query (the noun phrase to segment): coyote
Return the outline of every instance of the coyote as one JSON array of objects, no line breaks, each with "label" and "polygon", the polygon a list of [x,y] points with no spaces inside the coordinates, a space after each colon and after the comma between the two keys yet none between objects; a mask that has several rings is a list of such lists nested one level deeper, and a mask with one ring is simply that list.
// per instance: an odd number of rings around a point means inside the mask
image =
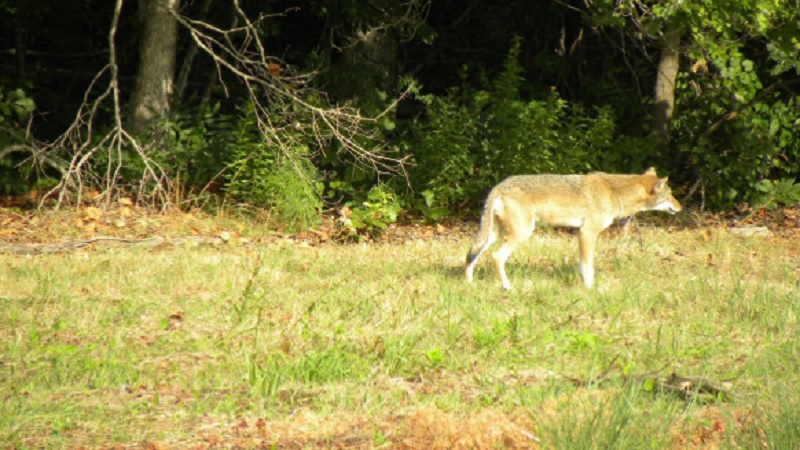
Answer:
[{"label": "coyote", "polygon": [[505,262],[518,244],[531,236],[538,222],[555,226],[579,228],[580,259],[579,272],[587,288],[591,288],[594,280],[594,257],[596,244],[600,233],[611,225],[613,219],[627,217],[641,211],[658,210],[674,214],[682,210],[680,203],[674,198],[667,183],[668,178],[659,178],[652,167],[641,175],[618,175],[599,172],[592,172],[586,175],[530,175],[512,176],[498,184],[490,191],[484,206],[479,228],[466,259],[466,279],[471,284],[475,264],[478,258],[497,238],[501,227],[505,235],[504,243],[493,255],[495,269],[500,277],[504,289],[510,290],[511,286],[505,271]]}]

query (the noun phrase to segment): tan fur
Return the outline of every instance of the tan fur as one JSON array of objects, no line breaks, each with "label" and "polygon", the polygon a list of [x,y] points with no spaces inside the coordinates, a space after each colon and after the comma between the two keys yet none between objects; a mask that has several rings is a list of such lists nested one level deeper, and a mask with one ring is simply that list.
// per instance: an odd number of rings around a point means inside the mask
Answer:
[{"label": "tan fur", "polygon": [[653,167],[641,175],[615,175],[599,172],[593,172],[586,175],[526,175],[510,177],[493,188],[487,198],[476,237],[467,257],[466,274],[468,282],[472,282],[474,266],[480,254],[496,241],[502,229],[505,241],[493,255],[494,265],[505,289],[512,288],[505,272],[505,262],[516,246],[530,237],[538,222],[554,226],[579,228],[580,258],[580,272],[585,285],[591,289],[594,278],[594,255],[599,234],[611,225],[614,219],[627,217],[641,211],[660,210],[673,214],[682,210],[680,203],[674,198],[665,178],[659,178]]}]

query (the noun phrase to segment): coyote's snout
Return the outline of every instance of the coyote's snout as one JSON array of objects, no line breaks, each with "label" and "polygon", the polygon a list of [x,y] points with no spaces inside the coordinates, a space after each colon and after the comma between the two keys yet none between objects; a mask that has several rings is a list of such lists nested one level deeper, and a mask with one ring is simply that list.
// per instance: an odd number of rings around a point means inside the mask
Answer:
[{"label": "coyote's snout", "polygon": [[616,175],[599,172],[593,172],[586,175],[531,175],[513,176],[496,185],[490,192],[485,203],[479,229],[466,259],[466,275],[468,282],[472,282],[475,262],[478,258],[497,238],[501,229],[505,236],[504,244],[493,254],[494,265],[505,289],[512,289],[505,271],[505,262],[516,246],[531,235],[538,222],[554,226],[579,228],[580,256],[579,270],[585,285],[591,289],[594,279],[594,253],[599,234],[611,225],[614,219],[630,216],[640,211],[659,210],[674,214],[682,210],[680,203],[674,198],[665,178],[659,178],[654,168],[650,168],[643,175]]}]

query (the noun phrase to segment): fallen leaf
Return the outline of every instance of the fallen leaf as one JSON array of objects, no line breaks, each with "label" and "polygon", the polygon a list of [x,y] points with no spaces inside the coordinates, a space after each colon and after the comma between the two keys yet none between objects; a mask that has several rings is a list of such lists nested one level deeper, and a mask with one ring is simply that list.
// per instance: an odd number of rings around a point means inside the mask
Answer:
[{"label": "fallen leaf", "polygon": [[84,211],[83,217],[85,221],[91,221],[98,220],[102,215],[102,210],[96,207],[87,207]]}]

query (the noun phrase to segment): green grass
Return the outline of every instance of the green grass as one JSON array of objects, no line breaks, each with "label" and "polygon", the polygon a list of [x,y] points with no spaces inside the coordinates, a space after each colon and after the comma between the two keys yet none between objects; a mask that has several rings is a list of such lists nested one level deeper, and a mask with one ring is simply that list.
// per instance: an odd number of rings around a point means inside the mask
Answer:
[{"label": "green grass", "polygon": [[[504,292],[484,255],[472,286],[464,283],[463,264],[468,238],[367,245],[221,247],[113,250],[34,257],[0,256],[0,441],[18,448],[94,447],[156,443],[179,448],[186,446],[294,447],[421,448],[699,448],[710,443],[727,448],[797,448],[800,444],[800,346],[798,289],[800,244],[789,239],[736,237],[714,229],[672,232],[645,229],[645,249],[610,232],[601,238],[596,291],[584,290],[576,270],[576,238],[563,233],[537,234],[510,259],[508,270],[515,291]],[[731,383],[731,397],[717,401],[698,395],[693,402],[659,390],[636,376],[673,373]]]}]

